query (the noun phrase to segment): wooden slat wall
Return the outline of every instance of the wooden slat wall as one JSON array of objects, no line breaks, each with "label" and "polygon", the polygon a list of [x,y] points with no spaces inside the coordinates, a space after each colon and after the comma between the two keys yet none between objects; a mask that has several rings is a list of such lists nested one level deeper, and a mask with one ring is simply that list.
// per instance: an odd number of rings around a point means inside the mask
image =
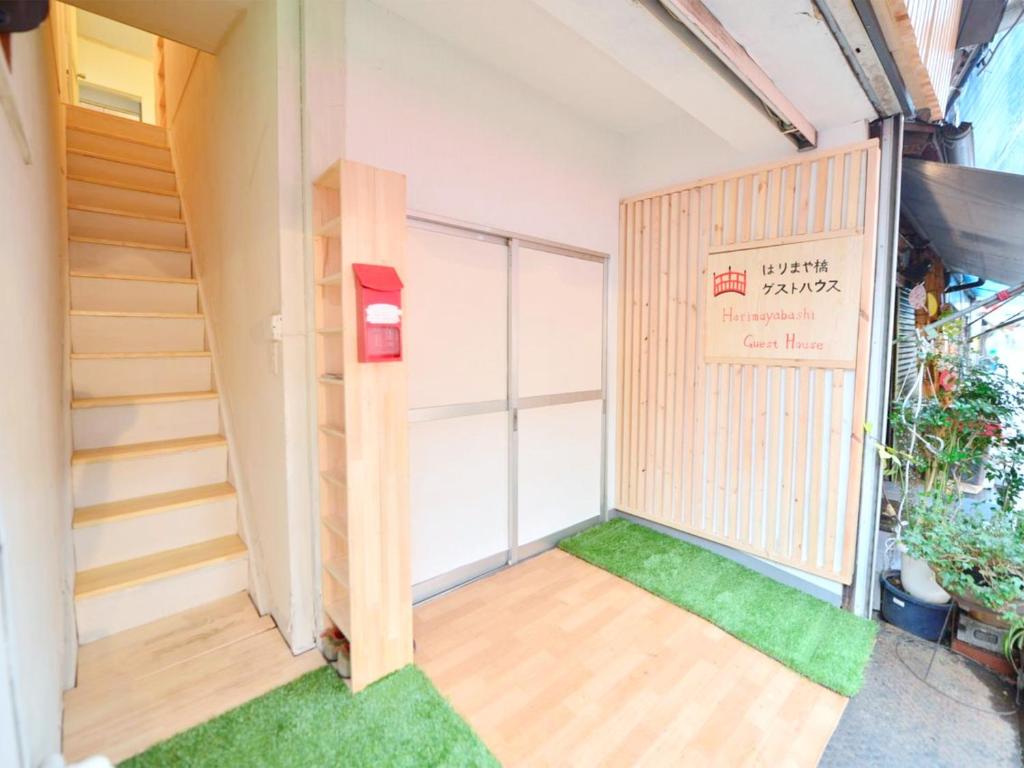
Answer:
[{"label": "wooden slat wall", "polygon": [[[852,575],[861,469],[878,184],[878,147],[873,141],[627,200],[621,209],[620,318],[616,505],[619,510],[848,584]],[[858,361],[855,370],[704,363],[702,316],[708,251],[730,245],[815,239],[863,230],[864,234]]]}]

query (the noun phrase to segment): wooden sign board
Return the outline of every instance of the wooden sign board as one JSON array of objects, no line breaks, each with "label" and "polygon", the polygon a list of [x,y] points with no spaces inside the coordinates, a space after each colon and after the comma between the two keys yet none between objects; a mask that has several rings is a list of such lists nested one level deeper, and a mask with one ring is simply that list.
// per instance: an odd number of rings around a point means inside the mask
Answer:
[{"label": "wooden sign board", "polygon": [[855,368],[864,235],[856,234],[764,246],[712,251],[708,256],[704,305],[705,361],[712,362],[808,365],[833,368]]}]

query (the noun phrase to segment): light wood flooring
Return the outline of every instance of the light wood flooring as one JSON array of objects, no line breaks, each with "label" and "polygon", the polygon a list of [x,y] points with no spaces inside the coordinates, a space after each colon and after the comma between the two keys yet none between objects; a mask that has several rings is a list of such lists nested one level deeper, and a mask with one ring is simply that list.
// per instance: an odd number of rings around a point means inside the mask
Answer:
[{"label": "light wood flooring", "polygon": [[80,647],[77,687],[65,693],[64,752],[68,760],[79,760],[94,754],[103,754],[116,763],[174,734],[224,712],[289,681],[323,664],[322,654],[315,650],[294,657],[269,616],[259,617],[247,594],[243,592]]},{"label": "light wood flooring", "polygon": [[846,707],[847,699],[809,681],[700,618],[561,551],[552,551],[416,608],[417,662],[505,766],[815,766]]}]

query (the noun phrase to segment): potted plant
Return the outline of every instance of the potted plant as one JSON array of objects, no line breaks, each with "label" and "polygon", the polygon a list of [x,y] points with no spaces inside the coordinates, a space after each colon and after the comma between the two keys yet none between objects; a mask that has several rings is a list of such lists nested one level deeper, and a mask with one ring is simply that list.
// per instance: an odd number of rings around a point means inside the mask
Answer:
[{"label": "potted plant", "polygon": [[351,674],[350,645],[348,640],[338,628],[333,626],[321,632],[321,650],[325,658],[335,669],[342,678],[349,678]]},{"label": "potted plant", "polygon": [[[1024,392],[1003,368],[972,354],[935,353],[925,356],[920,378],[931,383],[897,402],[891,410],[892,446],[879,449],[890,475],[902,481],[903,491],[898,538],[904,554],[903,586],[912,596],[936,603],[944,599],[934,591],[937,586],[952,594],[960,605],[972,611],[983,608],[1005,620],[1016,616],[1024,596],[1024,517],[1018,508],[1024,486],[1024,436],[1017,427],[1024,419]],[[963,481],[981,465],[992,487],[988,500],[978,503],[964,499]],[[923,564],[932,572],[920,578]]]},{"label": "potted plant", "polygon": [[1004,654],[1013,667],[1016,673],[1017,699],[1019,705],[1021,694],[1024,689],[1024,619],[1017,618],[1004,639],[1003,648]]}]

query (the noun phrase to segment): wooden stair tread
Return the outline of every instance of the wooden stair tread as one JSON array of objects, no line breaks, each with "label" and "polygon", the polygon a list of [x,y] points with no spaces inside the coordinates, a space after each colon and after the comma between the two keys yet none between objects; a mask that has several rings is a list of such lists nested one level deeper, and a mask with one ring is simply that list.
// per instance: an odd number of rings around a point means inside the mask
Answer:
[{"label": "wooden stair tread", "polygon": [[234,487],[227,482],[200,486],[88,506],[75,509],[73,519],[73,527],[78,528],[101,524],[110,522],[233,497],[236,493]]},{"label": "wooden stair tread", "polygon": [[79,650],[76,696],[81,696],[83,687],[94,690],[126,686],[188,660],[222,648],[241,639],[269,630],[276,630],[272,616],[259,616],[247,592],[243,591],[130,629],[125,630],[81,646]]},{"label": "wooden stair tread", "polygon": [[93,213],[97,213],[144,220],[178,224],[183,224],[184,220],[180,217],[162,216],[162,215],[139,212],[135,212],[124,209],[112,208],[79,204],[68,204],[67,209]]},{"label": "wooden stair tread", "polygon": [[213,390],[201,390],[197,391],[172,392],[135,395],[125,395],[73,398],[71,402],[71,409],[86,409],[115,406],[152,404],[196,400],[217,399],[218,393]]},{"label": "wooden stair tread", "polygon": [[68,147],[67,153],[126,165],[130,165],[156,171],[173,174],[174,170],[171,164],[160,163],[90,150]]},{"label": "wooden stair tread", "polygon": [[200,319],[204,316],[199,313],[155,312],[129,311],[113,310],[70,310],[69,314],[73,317],[79,316],[84,317],[119,317],[142,318],[181,319]]},{"label": "wooden stair tread", "polygon": [[186,278],[157,276],[135,275],[115,273],[96,273],[77,271],[69,271],[69,277],[74,278],[131,281],[142,282],[163,283],[197,285],[197,278]]},{"label": "wooden stair tread", "polygon": [[77,235],[69,235],[68,241],[129,248],[135,248],[147,250],[156,250],[183,253],[191,253],[190,247],[185,246],[175,246],[169,245],[117,240],[106,238],[99,238]]},{"label": "wooden stair tread", "polygon": [[244,543],[236,534],[222,537],[146,556],[78,572],[75,581],[75,599],[91,597],[134,586],[220,562],[224,562],[244,556],[247,550]]},{"label": "wooden stair tread", "polygon": [[68,180],[121,189],[165,196],[179,198],[178,192],[142,184],[102,178],[80,174],[68,174],[67,178]]},{"label": "wooden stair tread", "polygon": [[[66,129],[106,136],[148,146],[159,149],[170,149],[166,137],[166,130],[156,130],[158,126],[128,119],[120,116],[107,113],[102,113],[72,104],[66,104],[69,115],[79,115],[66,121]],[[103,129],[102,123],[115,121],[136,134],[126,136]],[[140,134],[145,133],[158,133],[162,133],[163,139],[149,139]],[[84,119],[88,123],[92,120],[92,125],[83,125],[79,121]]]},{"label": "wooden stair tread", "polygon": [[78,450],[74,451],[71,460],[72,464],[80,464],[134,458],[207,448],[226,445],[226,439],[223,435],[215,434],[173,439]]},{"label": "wooden stair tread", "polygon": [[210,357],[212,353],[208,350],[181,350],[176,351],[136,352],[109,352],[71,353],[71,359],[125,359],[174,358],[199,357]]}]

